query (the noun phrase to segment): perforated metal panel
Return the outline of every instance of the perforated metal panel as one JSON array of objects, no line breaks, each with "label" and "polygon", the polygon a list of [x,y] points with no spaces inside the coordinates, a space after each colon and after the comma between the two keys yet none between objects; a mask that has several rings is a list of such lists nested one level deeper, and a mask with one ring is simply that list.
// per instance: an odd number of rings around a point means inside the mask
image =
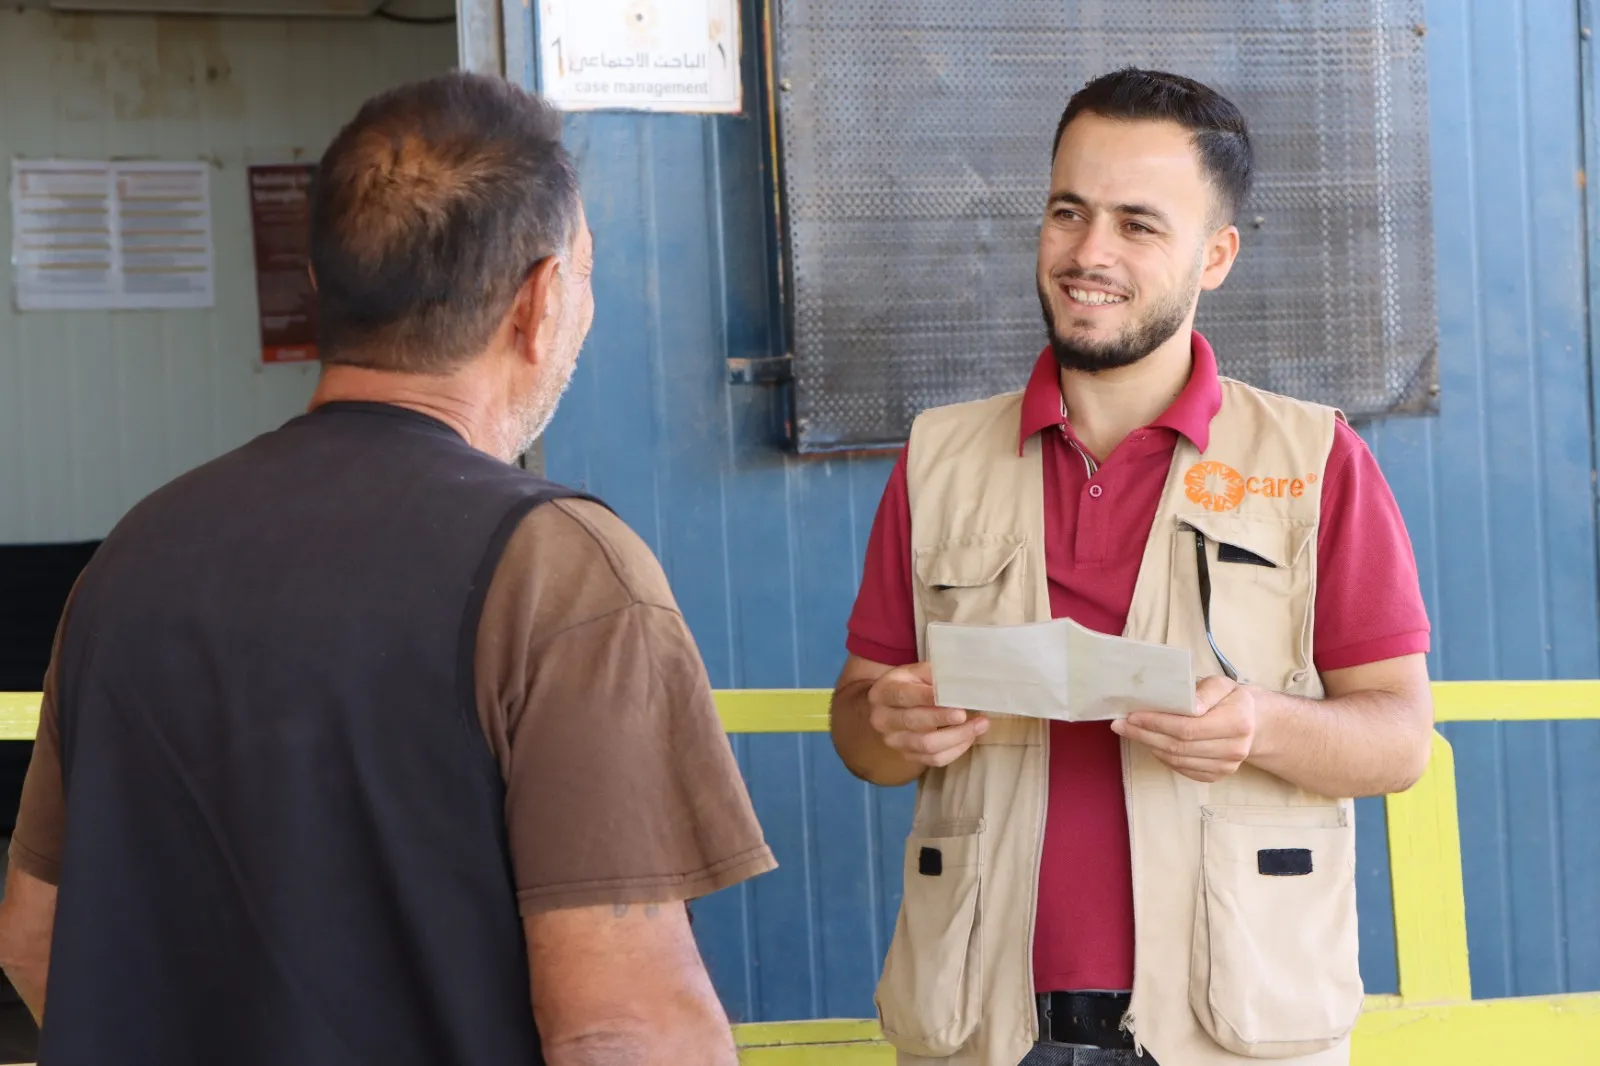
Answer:
[{"label": "perforated metal panel", "polygon": [[1339,406],[1353,416],[1433,410],[1437,402],[1437,355],[1422,0],[777,0],[779,103],[794,336],[797,440],[801,451],[849,449],[903,441],[916,412],[1021,386],[1045,338],[1033,281],[1037,234],[1048,185],[1050,144],[1065,101],[1089,78],[1128,63],[1173,71],[1203,80],[1234,100],[1250,121],[1259,166],[1256,188],[1240,219],[1245,249],[1225,287],[1202,299],[1200,325],[1217,348],[1225,372],[1272,390]]}]

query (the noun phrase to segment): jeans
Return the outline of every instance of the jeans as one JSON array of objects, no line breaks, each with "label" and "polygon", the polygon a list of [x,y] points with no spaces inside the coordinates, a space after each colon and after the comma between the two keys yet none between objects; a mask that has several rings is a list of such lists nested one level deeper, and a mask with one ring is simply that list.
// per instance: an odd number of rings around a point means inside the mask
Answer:
[{"label": "jeans", "polygon": [[1038,1043],[1018,1066],[1156,1066],[1147,1052],[1141,1059],[1132,1050],[1111,1050],[1060,1044]]}]

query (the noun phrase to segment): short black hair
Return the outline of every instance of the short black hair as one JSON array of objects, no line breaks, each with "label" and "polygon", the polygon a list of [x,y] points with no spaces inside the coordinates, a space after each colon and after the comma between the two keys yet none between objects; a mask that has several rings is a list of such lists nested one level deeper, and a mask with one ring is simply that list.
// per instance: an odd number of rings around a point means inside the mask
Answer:
[{"label": "short black hair", "polygon": [[483,349],[536,262],[566,253],[577,235],[581,209],[576,168],[561,142],[562,116],[542,99],[498,78],[458,72],[392,89],[368,101],[328,147],[313,178],[311,200],[311,259],[317,282],[319,353],[324,362],[420,373],[445,373]]},{"label": "short black hair", "polygon": [[1234,222],[1252,187],[1254,166],[1253,151],[1245,118],[1232,102],[1208,86],[1187,77],[1159,71],[1128,67],[1093,79],[1072,96],[1056,130],[1052,151],[1052,162],[1069,124],[1081,114],[1090,113],[1113,120],[1173,122],[1191,131],[1203,168],[1214,184],[1227,222]]}]

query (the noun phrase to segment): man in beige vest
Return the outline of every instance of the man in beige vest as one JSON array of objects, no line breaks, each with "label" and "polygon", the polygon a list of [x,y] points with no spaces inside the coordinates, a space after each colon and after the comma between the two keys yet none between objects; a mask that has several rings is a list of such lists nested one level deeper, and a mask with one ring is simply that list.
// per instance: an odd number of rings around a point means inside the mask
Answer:
[{"label": "man in beige vest", "polygon": [[[905,1063],[1221,1066],[1265,1057],[1318,1066],[1344,1064],[1363,993],[1357,962],[1352,798],[1404,790],[1422,774],[1430,746],[1432,712],[1424,657],[1429,639],[1413,555],[1396,504],[1369,451],[1335,412],[1220,379],[1211,347],[1191,329],[1200,293],[1222,285],[1240,248],[1234,219],[1249,190],[1253,155],[1244,119],[1231,103],[1193,80],[1129,69],[1092,81],[1072,99],[1059,125],[1036,278],[1050,338],[1025,391],[923,414],[879,507],[833,709],[833,739],[855,774],[885,787],[919,782],[915,823],[906,850],[904,903],[877,995],[883,1029]],[[1015,624],[1066,616],[1099,631],[1188,648],[1198,677],[1195,716],[1137,712],[1123,721],[1070,724],[936,707],[924,643],[928,622]]]}]

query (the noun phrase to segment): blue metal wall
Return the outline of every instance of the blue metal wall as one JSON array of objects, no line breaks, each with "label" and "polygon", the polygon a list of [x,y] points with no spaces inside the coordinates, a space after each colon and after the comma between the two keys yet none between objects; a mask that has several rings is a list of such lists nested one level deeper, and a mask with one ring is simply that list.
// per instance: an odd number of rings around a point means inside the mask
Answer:
[{"label": "blue metal wall", "polygon": [[[843,630],[887,459],[795,459],[774,446],[785,408],[776,390],[727,384],[726,359],[781,354],[764,131],[755,119],[601,114],[570,117],[597,245],[597,322],[571,393],[546,442],[549,472],[605,497],[659,552],[718,687],[830,686],[842,660]],[[1600,676],[1577,0],[1482,0],[1432,5],[1429,20],[1443,415],[1386,422],[1367,431],[1410,522],[1436,627],[1435,677],[1456,679]],[[868,789],[842,770],[824,737],[738,737],[734,742],[782,870],[697,906],[697,929],[717,983],[736,1021],[872,1014],[871,991],[893,921],[909,794]],[[1600,833],[1579,818],[1600,806],[1600,725],[1456,727],[1474,985],[1480,997],[1600,987]],[[1381,804],[1362,804],[1363,964],[1371,992],[1394,991],[1396,978]],[[746,55],[747,87],[760,84],[753,55]],[[746,38],[758,12],[749,0]]]},{"label": "blue metal wall", "polygon": [[[1373,434],[1378,455],[1400,495],[1417,545],[1436,628],[1436,677],[1455,678],[1600,677],[1596,611],[1595,525],[1585,231],[1578,5],[1541,0],[1435,4],[1430,33],[1443,412],[1437,421],[1387,424]],[[1600,724],[1447,728],[1457,755],[1473,982],[1478,996],[1600,989],[1600,832],[1590,814],[1600,802]]]}]

